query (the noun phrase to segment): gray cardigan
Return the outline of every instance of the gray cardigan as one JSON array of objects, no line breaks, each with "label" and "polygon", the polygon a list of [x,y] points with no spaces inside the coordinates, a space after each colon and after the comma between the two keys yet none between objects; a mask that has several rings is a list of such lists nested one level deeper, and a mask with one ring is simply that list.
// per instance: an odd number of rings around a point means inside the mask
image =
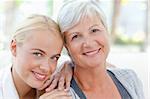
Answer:
[{"label": "gray cardigan", "polygon": [[[145,99],[144,96],[142,83],[141,82],[138,78],[134,71],[127,69],[110,68],[107,69],[110,70],[122,84],[126,89],[129,93],[131,95],[132,99]],[[70,91],[73,97],[73,99],[80,99],[79,97],[71,87]]]}]

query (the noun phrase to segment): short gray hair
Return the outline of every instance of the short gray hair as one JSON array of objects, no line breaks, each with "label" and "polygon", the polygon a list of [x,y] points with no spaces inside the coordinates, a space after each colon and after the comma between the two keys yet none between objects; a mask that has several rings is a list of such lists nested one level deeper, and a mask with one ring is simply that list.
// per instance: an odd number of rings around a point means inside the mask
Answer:
[{"label": "short gray hair", "polygon": [[100,3],[98,1],[94,0],[72,0],[74,1],[69,1],[64,4],[61,8],[59,12],[57,22],[58,20],[58,24],[62,33],[63,33],[77,24],[80,20],[86,16],[98,16],[96,17],[100,18],[101,21],[105,28],[107,29],[106,20],[105,21],[105,16],[99,5]]}]

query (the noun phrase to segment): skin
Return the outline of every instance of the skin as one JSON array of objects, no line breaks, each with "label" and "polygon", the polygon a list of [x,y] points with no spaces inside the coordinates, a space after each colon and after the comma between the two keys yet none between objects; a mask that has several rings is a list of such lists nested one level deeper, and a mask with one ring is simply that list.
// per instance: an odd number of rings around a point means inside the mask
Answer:
[{"label": "skin", "polygon": [[47,92],[48,92],[52,91],[57,85],[59,90],[69,91],[70,87],[70,82],[72,78],[73,72],[73,71],[70,65],[70,61],[66,61],[63,65],[62,63],[63,67],[62,70],[51,77],[49,81],[48,79],[45,84],[41,89],[46,88],[44,87],[48,87],[44,90]]},{"label": "skin", "polygon": [[[102,24],[102,23],[98,21],[93,19],[93,21],[91,18],[85,17],[81,22],[72,28],[68,30],[65,34],[66,39],[67,43],[66,46],[71,56],[77,65],[79,64],[79,65],[83,66],[87,68],[91,66],[92,66],[91,69],[94,66],[98,67],[97,66],[97,65],[102,64],[104,65],[109,51],[109,49],[108,34],[106,30]],[[95,54],[93,53],[97,53],[95,52],[99,50],[99,53]],[[93,60],[95,61],[91,61],[91,59]],[[74,49],[77,48],[79,49]],[[87,55],[84,55],[85,54]]]},{"label": "skin", "polygon": [[[15,41],[17,40],[12,40],[10,47],[11,47],[11,51],[13,56],[13,62],[12,73],[14,82],[18,93],[20,98],[23,99],[27,98],[34,99],[36,95],[36,90],[34,89],[40,89],[45,83],[54,71],[56,67],[58,58],[60,57],[60,54],[62,49],[63,43],[58,33],[52,33],[50,32],[55,32],[57,31],[43,30],[31,30],[33,31],[28,31],[28,32],[23,43],[21,44],[17,42]],[[54,93],[58,91],[54,91],[54,92],[50,94],[56,94]],[[59,97],[59,93],[55,96]],[[67,96],[67,94],[62,94],[65,96]]]},{"label": "skin", "polygon": [[55,89],[50,92],[44,94],[38,99],[72,99],[71,94],[69,92],[61,90]]},{"label": "skin", "polygon": [[[109,51],[109,36],[106,29],[100,20],[100,18],[91,16],[84,16],[86,17],[82,18],[80,22],[70,29],[65,32],[64,34],[66,42],[66,44],[65,45],[69,52],[69,53],[75,64],[74,75],[74,77],[79,86],[85,94],[87,98],[88,99],[99,99],[100,96],[103,99],[121,99],[121,97],[113,81],[109,75],[107,74],[106,67],[106,59],[108,55]],[[109,89],[109,94],[108,92]]]}]

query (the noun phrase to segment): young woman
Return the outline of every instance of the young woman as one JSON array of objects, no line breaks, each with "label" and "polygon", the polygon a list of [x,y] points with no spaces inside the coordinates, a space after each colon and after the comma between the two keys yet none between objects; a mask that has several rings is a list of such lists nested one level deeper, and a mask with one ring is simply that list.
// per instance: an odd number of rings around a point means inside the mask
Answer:
[{"label": "young woman", "polygon": [[[5,99],[35,99],[39,98],[39,90],[41,90],[45,88],[51,82],[47,82],[55,70],[57,63],[58,60],[61,54],[61,52],[63,45],[62,37],[61,37],[58,25],[51,19],[45,16],[39,15],[34,15],[32,16],[27,18],[16,30],[13,36],[10,46],[11,51],[13,58],[12,65],[0,71],[0,98]],[[55,99],[60,98],[69,99],[71,98],[69,92],[62,90],[55,89],[50,92],[49,93],[51,98],[48,99]],[[43,94],[40,98],[42,99],[46,99],[47,94]],[[64,83],[66,81],[63,81],[63,85]],[[55,82],[56,84],[56,79]]]}]

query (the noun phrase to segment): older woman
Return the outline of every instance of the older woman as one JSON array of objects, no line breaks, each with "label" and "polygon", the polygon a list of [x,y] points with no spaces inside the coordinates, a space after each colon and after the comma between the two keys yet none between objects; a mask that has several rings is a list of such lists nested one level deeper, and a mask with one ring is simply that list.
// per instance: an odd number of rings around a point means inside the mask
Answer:
[{"label": "older woman", "polygon": [[[32,16],[27,18],[16,30],[12,39],[10,46],[11,52],[13,57],[13,61],[12,66],[6,68],[0,71],[0,99],[37,99],[38,94],[39,94],[37,90],[40,90],[44,88],[48,84],[49,84],[47,81],[50,77],[54,71],[56,67],[58,59],[59,59],[63,45],[62,37],[61,37],[58,25],[51,19],[45,16],[39,15],[34,15]],[[70,99],[70,93],[67,92],[63,90],[54,89],[53,91],[52,91],[48,94],[46,93],[41,96],[40,99],[46,99],[47,96],[49,96],[49,99],[56,99],[60,98],[65,99]]]},{"label": "older woman", "polygon": [[104,15],[101,10],[98,2],[95,1],[75,0],[74,1],[70,1],[65,4],[64,5],[61,9],[58,16],[58,23],[60,27],[65,42],[65,46],[75,66],[74,69],[74,73],[71,85],[73,89],[71,90],[74,92],[74,96],[72,96],[76,99],[144,99],[143,91],[141,83],[134,72],[130,70],[124,70],[116,68],[112,69],[110,69],[106,68],[106,60],[109,53],[110,48],[109,41],[109,33],[108,33]]}]

